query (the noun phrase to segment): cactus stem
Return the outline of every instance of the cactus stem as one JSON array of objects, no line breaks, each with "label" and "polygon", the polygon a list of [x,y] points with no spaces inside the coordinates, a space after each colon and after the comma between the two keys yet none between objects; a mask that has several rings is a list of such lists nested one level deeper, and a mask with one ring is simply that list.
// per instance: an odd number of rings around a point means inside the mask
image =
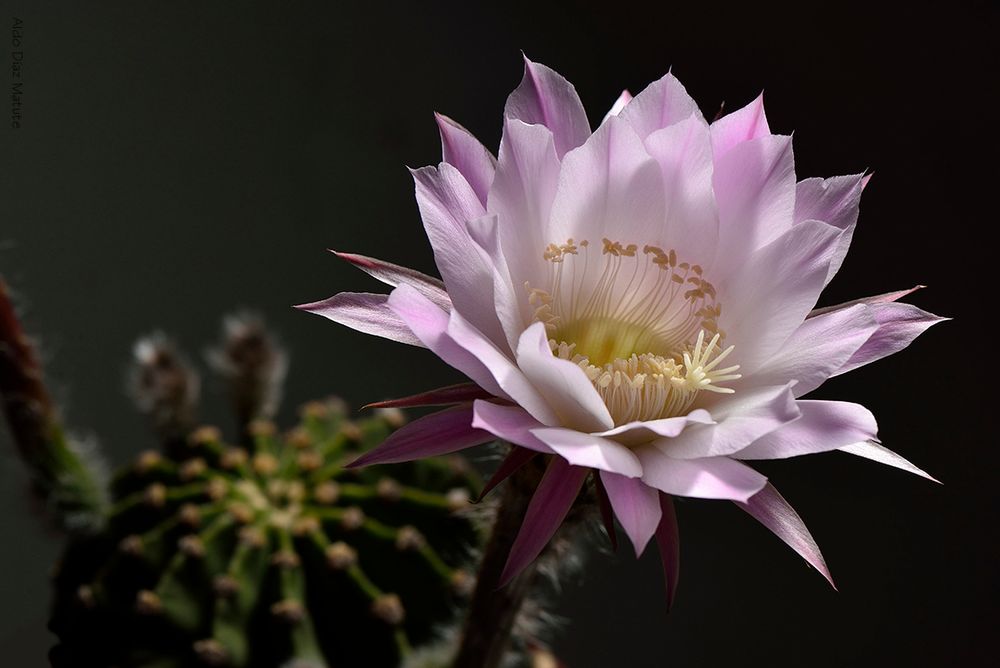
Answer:
[{"label": "cactus stem", "polygon": [[[163,590],[189,559],[198,559],[199,557],[181,548],[174,554],[161,574],[154,591],[158,594],[162,594]],[[201,532],[197,536],[201,545],[203,555],[204,547],[223,530],[231,525],[234,520],[226,514],[220,514]]]},{"label": "cactus stem", "polygon": [[62,528],[87,532],[99,530],[105,521],[108,502],[105,490],[105,473],[96,453],[89,453],[65,434],[58,410],[44,383],[42,369],[34,349],[23,330],[14,310],[5,282],[0,277],[0,409],[5,416],[16,448],[31,473],[34,490],[49,506]]},{"label": "cactus stem", "polygon": [[406,633],[402,627],[395,629],[394,638],[401,656],[405,658],[412,653],[412,646],[408,638]]},{"label": "cactus stem", "polygon": [[416,488],[403,486],[395,482],[390,493],[389,485],[384,485],[382,490],[372,486],[346,482],[339,485],[342,498],[356,500],[366,500],[376,498],[380,498],[390,501],[405,501],[413,504],[438,508],[453,509],[455,503],[447,497],[448,495],[429,492]]},{"label": "cactus stem", "polygon": [[341,476],[349,474],[349,470],[344,467],[356,458],[356,454],[352,454],[336,460],[316,470],[308,477],[311,484],[317,485],[329,480],[335,479]]},{"label": "cactus stem", "polygon": [[109,513],[110,517],[115,518],[127,512],[140,505],[147,504],[157,507],[162,507],[166,501],[179,501],[198,496],[207,494],[208,486],[204,483],[194,483],[178,487],[166,488],[161,483],[154,483],[147,488],[124,497],[112,506]]}]

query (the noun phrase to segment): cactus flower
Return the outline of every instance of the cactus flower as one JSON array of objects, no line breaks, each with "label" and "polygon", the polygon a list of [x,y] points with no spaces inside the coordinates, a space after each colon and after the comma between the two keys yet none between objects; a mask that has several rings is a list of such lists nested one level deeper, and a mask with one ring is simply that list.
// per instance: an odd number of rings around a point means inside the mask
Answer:
[{"label": "cactus flower", "polygon": [[841,265],[852,237],[866,175],[796,180],[791,137],[770,132],[761,98],[709,124],[678,80],[669,73],[633,98],[626,91],[593,132],[574,87],[552,69],[526,60],[524,79],[507,99],[497,159],[461,125],[438,114],[444,161],[413,171],[418,207],[443,281],[388,262],[354,254],[337,254],[393,288],[390,294],[345,293],[301,307],[357,330],[428,349],[473,381],[392,402],[396,405],[448,405],[402,428],[355,464],[397,462],[450,452],[499,438],[515,446],[495,477],[501,479],[535,454],[549,455],[548,467],[532,499],[501,580],[508,581],[540,553],[590,476],[639,554],[654,536],[662,550],[670,598],[676,583],[677,538],[672,496],[730,500],[764,524],[830,580],[823,557],[799,516],[750,462],[838,450],[930,477],[880,444],[872,412],[856,403],[805,398],[828,379],[899,351],[940,318],[898,300],[910,289],[816,310],[817,298]]}]

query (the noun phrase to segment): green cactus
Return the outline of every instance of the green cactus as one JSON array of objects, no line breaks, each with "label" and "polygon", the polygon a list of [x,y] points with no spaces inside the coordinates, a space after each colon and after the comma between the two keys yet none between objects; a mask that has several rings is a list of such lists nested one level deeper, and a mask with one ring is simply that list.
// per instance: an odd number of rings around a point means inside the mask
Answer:
[{"label": "green cactus", "polygon": [[[55,667],[108,666],[162,668],[189,666],[273,667],[284,666],[395,666],[415,647],[434,639],[471,587],[471,577],[462,569],[477,538],[476,525],[464,510],[480,480],[458,456],[358,470],[344,468],[361,452],[378,444],[404,421],[401,413],[389,409],[352,421],[338,399],[305,404],[299,425],[282,434],[270,420],[286,366],[285,356],[258,322],[242,318],[228,321],[223,346],[212,355],[213,364],[227,382],[241,428],[238,444],[228,444],[216,427],[193,427],[199,385],[197,376],[163,336],[138,343],[133,386],[139,407],[152,419],[163,446],[143,453],[110,481],[111,503],[89,490],[72,507],[87,506],[87,531],[76,530],[56,571],[54,608],[50,627],[60,640],[49,656]],[[86,460],[73,456],[69,464],[44,469],[64,482],[43,489],[47,498],[57,498],[67,490],[93,487]],[[74,454],[51,438],[34,449]],[[64,433],[54,417],[46,422],[59,428],[44,433]],[[12,384],[1,378],[5,398]]]},{"label": "green cactus", "polygon": [[[381,415],[350,423],[336,402],[307,404],[299,427],[280,435],[270,422],[258,421],[252,426],[253,444],[250,448],[226,446],[215,428],[207,427],[193,431],[182,454],[165,455],[149,450],[116,477],[107,530],[70,550],[56,578],[58,597],[52,627],[64,644],[53,656],[56,665],[81,665],[81,646],[99,653],[122,650],[122,638],[132,639],[126,665],[278,666],[290,658],[313,661],[315,665],[393,666],[413,643],[431,638],[434,621],[446,619],[469,577],[451,565],[463,562],[464,550],[475,538],[471,523],[454,512],[467,504],[471,479],[458,461],[434,460],[406,468],[393,466],[391,478],[375,469],[356,472],[343,467],[360,452],[380,442],[396,425],[394,416]],[[109,666],[123,658],[100,656]]]}]

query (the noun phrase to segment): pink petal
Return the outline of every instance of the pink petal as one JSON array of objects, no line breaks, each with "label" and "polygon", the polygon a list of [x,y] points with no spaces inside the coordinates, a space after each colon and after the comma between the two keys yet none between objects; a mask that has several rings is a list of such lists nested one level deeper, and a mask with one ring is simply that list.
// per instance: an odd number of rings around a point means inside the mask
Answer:
[{"label": "pink petal", "polygon": [[727,115],[712,123],[711,127],[713,152],[717,159],[738,145],[760,137],[765,137],[771,134],[765,115],[763,101],[763,92],[754,101],[742,108]]},{"label": "pink petal", "polygon": [[737,502],[738,506],[762,523],[821,573],[831,585],[835,587],[831,574],[817,545],[801,518],[769,482],[762,490],[745,502]]},{"label": "pink petal", "polygon": [[640,556],[659,526],[662,514],[659,499],[659,492],[635,478],[630,478],[606,471],[601,471],[600,476],[615,514],[632,543],[637,557]]},{"label": "pink petal", "polygon": [[377,464],[395,463],[450,453],[494,440],[493,435],[472,427],[472,407],[467,404],[424,416],[405,425],[393,433],[377,447],[365,453],[347,466],[353,468]]},{"label": "pink petal", "polygon": [[392,399],[367,404],[364,408],[376,408],[433,406],[457,404],[475,400],[492,398],[491,394],[474,383],[463,383],[426,391],[402,398]]},{"label": "pink petal", "polygon": [[726,343],[735,345],[734,357],[741,365],[740,373],[747,377],[761,369],[764,362],[775,355],[792,334],[803,322],[814,305],[825,283],[830,259],[838,241],[840,230],[819,221],[807,221],[797,225],[773,242],[755,252],[744,268],[726,279],[717,287],[725,303],[720,324],[727,333]]},{"label": "pink petal", "polygon": [[795,224],[808,220],[820,220],[845,231],[857,222],[861,192],[865,178],[863,174],[852,175],[831,177],[827,179],[817,178],[805,179],[797,183],[794,213]]},{"label": "pink petal", "polygon": [[[648,243],[661,243],[665,208],[662,180],[658,164],[647,153],[639,137],[628,123],[620,117],[611,117],[581,147],[565,156],[551,213],[551,222],[547,237],[549,242],[563,243],[566,239],[587,240],[598,248],[604,236],[618,241],[624,225],[629,229],[629,239],[619,239],[623,242]],[[587,273],[588,282],[579,289],[586,291],[597,281],[600,271]]]},{"label": "pink petal", "polygon": [[[557,358],[551,352],[543,323],[536,322],[523,332],[517,348],[517,365],[560,418],[558,424],[588,432],[610,429],[613,425],[613,421],[604,403],[582,369],[570,361]],[[556,423],[543,420],[548,424]]]},{"label": "pink petal", "polygon": [[505,117],[519,120],[528,124],[540,124],[552,131],[559,157],[583,143],[590,135],[590,125],[576,90],[566,79],[546,66],[535,63],[525,57],[525,69],[521,84],[509,95],[504,112]]},{"label": "pink petal", "polygon": [[745,501],[763,488],[767,478],[749,467],[728,457],[713,457],[698,459],[673,459],[651,445],[636,451],[642,465],[642,482],[668,494],[688,497]]},{"label": "pink petal", "polygon": [[901,456],[879,444],[871,442],[861,442],[839,447],[840,451],[903,470],[925,478],[934,482],[941,483],[936,479]]},{"label": "pink petal", "polygon": [[388,305],[421,341],[444,361],[465,374],[493,396],[515,401],[545,423],[557,423],[557,418],[547,404],[515,365],[456,311],[447,314],[410,286],[401,284],[389,297]]},{"label": "pink petal", "polygon": [[378,280],[393,287],[403,284],[409,284],[447,312],[451,310],[451,301],[441,280],[427,275],[419,271],[367,256],[357,254],[335,251],[331,251],[340,258],[352,264]]},{"label": "pink petal", "polygon": [[792,229],[796,187],[791,137],[768,135],[739,144],[720,158],[717,152],[714,160],[713,185],[719,218],[719,248],[715,263],[723,266],[735,266],[753,250],[764,246]]},{"label": "pink petal", "polygon": [[[523,289],[524,281],[539,286],[547,279],[544,263],[539,261],[543,249],[551,240],[546,237],[549,218],[558,183],[560,166],[550,130],[540,125],[528,125],[519,120],[506,119],[501,142],[496,175],[489,194],[488,210],[498,216],[498,235],[513,286]],[[529,322],[532,315],[525,294],[520,291],[518,303],[522,311],[522,318]]]},{"label": "pink petal", "polygon": [[734,455],[742,460],[767,459],[778,459],[829,451],[860,441],[875,440],[877,433],[877,424],[871,412],[861,405],[847,402],[801,400],[796,403],[801,413],[801,417],[765,435]]},{"label": "pink petal", "polygon": [[485,484],[476,501],[478,503],[484,498],[495,488],[515,472],[539,454],[537,451],[514,445],[508,454],[491,477],[489,481]]},{"label": "pink petal", "polygon": [[560,458],[555,457],[551,461],[529,504],[522,526],[513,545],[498,586],[504,586],[539,555],[567,515],[575,500],[589,471],[585,468],[572,466]]},{"label": "pink petal", "polygon": [[805,220],[820,220],[843,230],[838,246],[828,272],[827,283],[832,279],[839,269],[848,251],[857,219],[861,194],[865,179],[864,175],[833,177],[829,179],[810,178],[797,183],[794,216],[794,220],[796,224]]},{"label": "pink petal", "polygon": [[508,356],[480,333],[456,311],[451,314],[447,329],[448,336],[477,360],[478,364],[485,368],[502,392],[493,394],[512,400],[531,414],[536,419],[545,424],[558,424],[558,417],[536,388]]},{"label": "pink petal", "polygon": [[859,304],[870,305],[894,302],[916,291],[927,287],[922,285],[918,285],[909,289],[891,292],[849,301],[844,303],[815,309],[811,311],[808,317],[811,318],[825,314],[849,308]]},{"label": "pink petal", "polygon": [[644,139],[651,134],[695,115],[704,123],[697,105],[680,82],[669,72],[663,77],[647,86],[642,92],[637,95],[620,116],[632,125],[639,137]]},{"label": "pink petal", "polygon": [[492,155],[469,131],[449,117],[436,113],[435,116],[441,137],[443,161],[452,165],[463,175],[478,197],[484,208],[496,167],[496,160]]},{"label": "pink petal", "polygon": [[[493,296],[496,314],[506,338],[506,345],[502,347],[505,354],[516,349],[518,339],[526,327],[525,323],[533,321],[533,315],[530,303],[526,297],[525,281],[519,280],[516,284],[511,277],[508,260],[500,242],[499,217],[495,214],[488,214],[482,218],[470,222],[468,228],[473,239],[491,259],[494,279],[494,289]],[[533,264],[537,270],[539,262],[525,263],[525,258],[519,258],[520,264]]]},{"label": "pink petal", "polygon": [[602,432],[595,432],[596,436],[609,437],[614,436],[616,441],[629,445],[634,445],[647,442],[660,437],[677,437],[688,425],[699,424],[711,424],[715,423],[710,413],[703,409],[695,409],[685,416],[645,421],[636,421],[624,424]]},{"label": "pink petal", "polygon": [[532,429],[545,427],[522,408],[517,406],[505,406],[482,400],[475,400],[473,408],[473,417],[472,426],[487,431],[504,440],[534,451],[551,454],[553,450],[531,433]]},{"label": "pink petal", "polygon": [[690,263],[708,265],[714,258],[718,241],[718,218],[713,185],[713,165],[708,126],[699,112],[645,137],[645,149],[658,163],[661,169],[666,207],[664,237],[681,258]]},{"label": "pink petal", "polygon": [[513,364],[454,310],[449,316],[409,286],[403,285],[395,289],[389,298],[389,306],[422,342],[444,361],[464,373],[493,396],[515,401],[542,418],[553,422],[557,419],[529,382]]},{"label": "pink petal", "polygon": [[422,343],[447,363],[462,372],[494,396],[510,398],[496,382],[492,375],[479,359],[454,340],[448,332],[449,315],[409,285],[404,284],[396,288],[389,296],[388,305]]},{"label": "pink petal", "polygon": [[459,310],[482,332],[493,341],[505,340],[490,299],[483,299],[483,295],[493,295],[493,274],[489,260],[470,237],[466,223],[484,215],[485,211],[478,197],[458,170],[448,163],[442,163],[439,168],[427,167],[412,171],[416,189],[416,198],[427,235],[433,249],[436,265],[442,276],[455,309]]},{"label": "pink petal", "polygon": [[697,424],[690,426],[676,437],[658,439],[652,442],[656,448],[673,458],[684,459],[697,459],[731,454],[742,450],[761,437],[798,418],[800,414],[789,385],[745,388],[731,395],[725,395],[711,407],[711,413],[716,423],[704,425]]},{"label": "pink petal", "polygon": [[399,342],[422,347],[427,347],[387,305],[388,295],[365,293],[340,293],[325,300],[296,306],[296,308],[319,315],[358,331],[386,338]]},{"label": "pink petal", "polygon": [[678,523],[672,498],[668,494],[659,493],[659,500],[661,511],[661,519],[655,534],[660,555],[664,574],[668,611],[672,606],[674,601],[679,580],[680,552]]},{"label": "pink petal", "polygon": [[797,397],[805,395],[818,387],[841,368],[854,353],[868,340],[878,327],[868,307],[861,303],[850,307],[806,319],[789,338],[779,351],[756,372],[751,379],[754,384],[775,385],[796,381],[793,391]]},{"label": "pink petal", "polygon": [[626,89],[620,95],[613,104],[602,120],[602,123],[612,116],[618,116],[625,108],[633,98],[632,94]]},{"label": "pink petal", "polygon": [[636,455],[628,448],[617,442],[594,435],[569,429],[553,427],[531,429],[531,433],[537,437],[559,455],[572,464],[617,473],[627,477],[636,477],[642,474],[642,468]]},{"label": "pink petal", "polygon": [[905,348],[931,326],[948,319],[924,311],[910,304],[896,302],[871,305],[869,308],[879,327],[871,336],[834,375],[839,375],[893,354]]}]

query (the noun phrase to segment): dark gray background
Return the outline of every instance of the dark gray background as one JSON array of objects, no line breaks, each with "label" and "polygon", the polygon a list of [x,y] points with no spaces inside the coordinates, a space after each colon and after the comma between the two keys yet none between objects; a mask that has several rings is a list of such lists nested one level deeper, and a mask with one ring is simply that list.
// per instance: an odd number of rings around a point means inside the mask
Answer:
[{"label": "dark gray background", "polygon": [[[8,128],[9,28],[3,28],[0,218],[0,272],[13,284],[30,328],[39,335],[73,428],[96,436],[116,464],[151,443],[123,392],[123,375],[130,344],[138,334],[163,327],[195,355],[216,335],[220,314],[242,305],[260,310],[280,332],[294,355],[285,414],[303,399],[336,391],[356,405],[453,381],[457,376],[426,352],[353,333],[289,307],[346,289],[375,289],[375,283],[325,253],[327,246],[357,251],[434,271],[404,166],[434,163],[439,157],[432,110],[448,113],[496,147],[504,98],[521,77],[520,49],[574,81],[595,123],[624,86],[637,91],[672,67],[711,118],[722,101],[736,109],[765,88],[771,128],[794,133],[799,176],[876,171],[865,197],[854,249],[824,303],[925,283],[932,286],[910,300],[956,320],[936,327],[905,353],[831,382],[818,395],[862,401],[879,416],[883,441],[942,479],[944,486],[835,453],[768,465],[764,469],[809,523],[841,587],[835,593],[791,551],[729,503],[682,502],[683,575],[675,611],[666,617],[655,550],[636,563],[625,549],[614,559],[598,556],[552,607],[569,618],[555,646],[571,668],[618,666],[986,665],[993,651],[997,616],[997,445],[988,410],[995,413],[995,330],[985,319],[995,300],[996,249],[983,235],[995,234],[997,11],[990,2],[908,3],[891,12],[876,4],[806,3],[780,8],[745,2],[737,13],[718,5],[604,3],[595,11],[512,3],[61,3],[5,0],[0,22],[24,19],[24,128]],[[0,664],[29,667],[44,665],[47,574],[60,546],[29,513],[24,476],[5,433],[0,438]],[[209,390],[206,420],[220,420],[222,402]]]}]

